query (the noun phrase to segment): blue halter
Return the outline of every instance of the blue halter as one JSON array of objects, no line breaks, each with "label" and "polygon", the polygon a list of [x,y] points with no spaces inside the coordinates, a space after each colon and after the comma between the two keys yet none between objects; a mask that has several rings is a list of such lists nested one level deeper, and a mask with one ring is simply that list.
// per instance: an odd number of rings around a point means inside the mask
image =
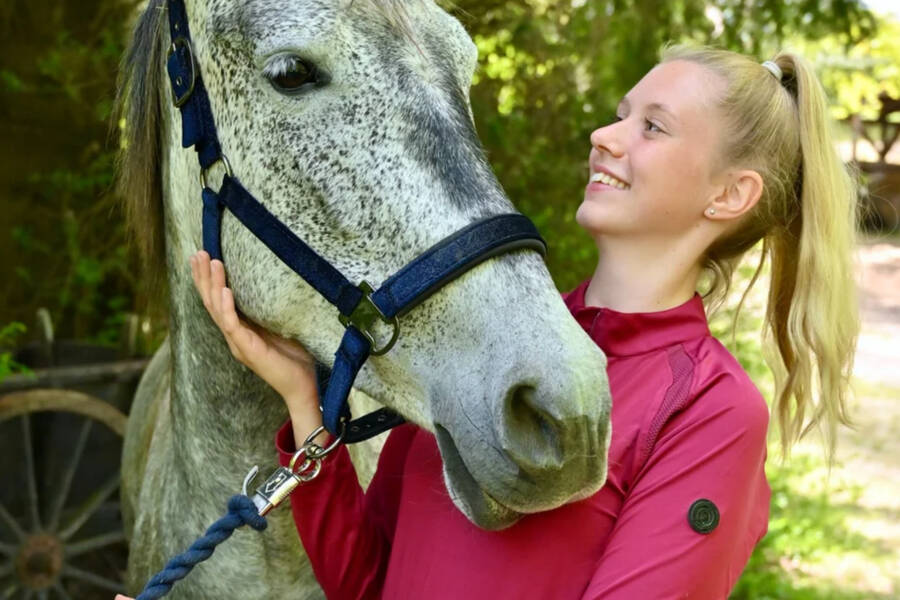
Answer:
[{"label": "blue halter", "polygon": [[[520,214],[495,215],[471,224],[436,244],[388,279],[377,291],[364,281],[357,287],[300,239],[250,194],[234,176],[219,141],[208,96],[195,59],[183,0],[168,0],[171,46],[166,64],[175,102],[182,115],[182,146],[195,148],[201,168],[203,245],[212,258],[221,260],[220,229],[223,211],[225,207],[287,265],[340,311],[340,320],[346,329],[331,370],[317,363],[317,378],[324,425],[329,432],[349,443],[362,441],[404,422],[402,416],[383,408],[352,422],[347,397],[358,372],[370,355],[382,355],[391,349],[399,334],[399,318],[446,284],[483,261],[509,251],[527,248],[546,254],[546,244],[528,218]],[[393,327],[392,340],[377,349],[371,328],[378,320]],[[208,186],[207,177],[210,168],[221,161],[226,172],[218,193]]]}]

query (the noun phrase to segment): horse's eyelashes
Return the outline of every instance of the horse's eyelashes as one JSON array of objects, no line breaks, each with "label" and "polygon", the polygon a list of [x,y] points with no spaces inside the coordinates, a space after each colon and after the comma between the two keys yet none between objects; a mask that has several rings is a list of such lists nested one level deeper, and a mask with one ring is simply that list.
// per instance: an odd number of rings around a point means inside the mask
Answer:
[{"label": "horse's eyelashes", "polygon": [[313,79],[314,69],[303,63],[298,63],[295,67],[288,71],[272,79],[282,88],[295,88],[307,83]]},{"label": "horse's eyelashes", "polygon": [[287,94],[294,94],[303,91],[309,87],[324,84],[327,80],[313,62],[294,56],[279,56],[272,60],[264,69],[264,74],[277,91]]}]

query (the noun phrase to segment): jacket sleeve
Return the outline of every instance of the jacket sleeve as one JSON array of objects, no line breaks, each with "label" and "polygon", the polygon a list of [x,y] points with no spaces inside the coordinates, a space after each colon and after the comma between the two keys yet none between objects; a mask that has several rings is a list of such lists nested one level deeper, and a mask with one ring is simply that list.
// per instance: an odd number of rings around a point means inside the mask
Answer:
[{"label": "jacket sleeve", "polygon": [[[406,424],[391,431],[379,458],[377,469],[367,493],[363,493],[346,447],[342,445],[330,456],[324,459],[321,472],[315,479],[296,488],[290,497],[293,519],[317,579],[328,599],[374,599],[380,597],[388,563],[398,508],[403,461],[414,431],[414,425]],[[289,420],[277,431],[276,440],[280,463],[287,467],[295,449],[292,428]]]},{"label": "jacket sleeve", "polygon": [[768,410],[756,387],[726,374],[688,405],[666,418],[644,463],[637,472],[607,544],[583,598],[613,600],[686,598],[704,600],[726,598],[747,562],[754,547],[767,531],[770,491],[764,472]]}]

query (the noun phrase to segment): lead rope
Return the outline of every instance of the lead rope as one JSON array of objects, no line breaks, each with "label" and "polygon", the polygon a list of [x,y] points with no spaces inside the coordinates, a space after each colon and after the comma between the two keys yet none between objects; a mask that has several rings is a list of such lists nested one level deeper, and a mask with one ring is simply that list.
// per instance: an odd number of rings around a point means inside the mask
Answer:
[{"label": "lead rope", "polygon": [[[253,467],[244,479],[243,493],[231,497],[228,502],[226,514],[207,529],[186,551],[170,560],[161,571],[151,577],[135,600],[156,600],[168,594],[175,583],[188,575],[196,565],[208,559],[213,553],[216,547],[230,537],[237,528],[247,525],[258,531],[266,530],[268,524],[265,515],[287,498],[299,484],[313,480],[320,473],[322,460],[342,442],[346,430],[342,427],[340,434],[328,448],[323,448],[311,441],[326,429],[322,425],[307,437],[302,447],[293,456],[287,468],[281,466],[257,489],[252,498],[247,493],[247,488],[258,472],[258,467]],[[299,457],[305,458],[299,467],[294,470]]]},{"label": "lead rope", "polygon": [[217,546],[230,537],[236,529],[246,524],[258,531],[264,531],[268,524],[266,519],[258,513],[258,509],[250,497],[238,494],[231,497],[228,503],[228,513],[206,530],[205,534],[194,542],[188,550],[170,560],[163,569],[149,580],[136,600],[156,600],[168,594],[175,582],[187,576],[196,565],[210,557]]}]

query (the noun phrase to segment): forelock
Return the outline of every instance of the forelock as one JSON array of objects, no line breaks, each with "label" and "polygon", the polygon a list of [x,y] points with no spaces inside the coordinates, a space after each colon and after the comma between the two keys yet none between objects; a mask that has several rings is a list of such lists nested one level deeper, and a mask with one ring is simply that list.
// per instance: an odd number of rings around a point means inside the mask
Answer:
[{"label": "forelock", "polygon": [[408,15],[406,9],[406,4],[418,0],[363,0],[368,2],[376,8],[385,18],[392,28],[406,36],[411,38],[411,28]]}]

